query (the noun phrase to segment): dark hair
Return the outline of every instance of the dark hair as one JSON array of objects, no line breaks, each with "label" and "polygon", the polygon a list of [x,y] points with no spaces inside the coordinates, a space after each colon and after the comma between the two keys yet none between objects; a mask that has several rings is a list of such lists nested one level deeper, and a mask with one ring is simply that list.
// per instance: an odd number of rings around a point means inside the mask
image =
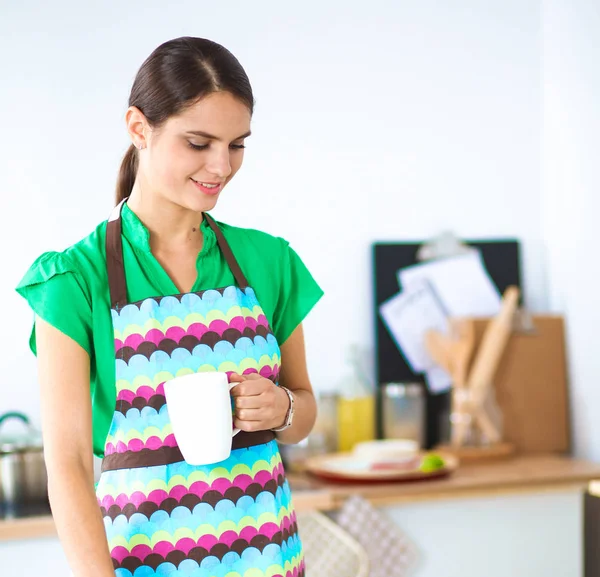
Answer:
[{"label": "dark hair", "polygon": [[[181,37],[164,43],[155,49],[139,69],[133,84],[129,100],[129,106],[135,106],[140,110],[153,128],[158,128],[170,117],[176,115],[213,92],[229,92],[247,106],[252,115],[254,105],[254,98],[249,80],[239,61],[224,47],[207,39],[188,37]],[[117,204],[130,195],[134,184],[138,167],[138,151],[132,144],[124,156],[119,173],[116,190],[116,200]]]}]

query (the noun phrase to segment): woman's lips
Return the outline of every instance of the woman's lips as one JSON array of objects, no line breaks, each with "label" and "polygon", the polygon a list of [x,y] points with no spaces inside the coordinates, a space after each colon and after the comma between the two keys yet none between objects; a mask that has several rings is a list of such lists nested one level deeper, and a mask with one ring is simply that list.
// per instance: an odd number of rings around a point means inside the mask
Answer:
[{"label": "woman's lips", "polygon": [[210,186],[206,186],[206,184],[212,184],[210,183],[204,183],[191,179],[197,189],[198,189],[205,194],[213,196],[219,193],[223,186],[222,184],[218,184]]}]

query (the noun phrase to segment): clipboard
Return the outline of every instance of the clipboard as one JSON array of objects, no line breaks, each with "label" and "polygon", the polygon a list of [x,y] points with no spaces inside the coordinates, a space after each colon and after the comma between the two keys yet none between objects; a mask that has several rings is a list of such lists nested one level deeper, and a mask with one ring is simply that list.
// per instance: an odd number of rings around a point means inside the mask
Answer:
[{"label": "clipboard", "polygon": [[[373,306],[373,313],[375,329],[375,376],[378,394],[383,384],[393,382],[410,382],[419,383],[423,386],[426,403],[426,416],[427,424],[424,437],[426,448],[433,448],[448,436],[447,426],[450,408],[450,393],[430,394],[424,384],[422,375],[413,372],[391,337],[378,312],[380,305],[399,292],[397,270],[420,263],[424,255],[432,256],[431,247],[448,246],[449,239],[444,246],[440,236],[438,240],[418,242],[377,242],[372,244]],[[496,287],[502,294],[511,285],[522,287],[520,242],[516,239],[467,240],[455,242],[462,250],[472,248],[479,250],[486,268]],[[377,410],[377,435],[382,438],[381,407],[381,395],[377,394],[376,404]]]}]

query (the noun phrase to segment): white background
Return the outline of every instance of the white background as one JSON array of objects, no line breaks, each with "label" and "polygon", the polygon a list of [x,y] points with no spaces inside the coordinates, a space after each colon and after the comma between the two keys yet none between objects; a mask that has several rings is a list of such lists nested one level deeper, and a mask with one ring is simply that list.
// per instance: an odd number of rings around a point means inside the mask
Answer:
[{"label": "white background", "polygon": [[[373,319],[370,244],[377,240],[422,240],[449,228],[467,238],[518,237],[523,243],[526,302],[532,310],[567,312],[576,453],[600,460],[600,418],[595,327],[599,319],[595,299],[599,276],[595,228],[598,211],[598,128],[600,18],[598,4],[591,0],[503,0],[402,1],[206,2],[53,2],[0,0],[0,39],[2,135],[0,142],[0,189],[5,207],[0,233],[3,315],[0,410],[20,409],[39,419],[35,363],[27,345],[32,314],[13,289],[34,259],[45,250],[61,250],[89,233],[110,212],[118,164],[128,144],[123,122],[129,90],[138,67],[157,44],[180,35],[205,36],[224,44],[241,60],[253,84],[257,105],[244,167],[223,195],[215,216],[231,224],[256,227],[288,239],[305,261],[327,294],[306,322],[309,369],[317,390],[337,388],[346,373],[345,358],[352,342],[371,348]],[[459,532],[453,550],[463,566],[461,576],[481,575],[482,551],[471,547],[466,533]],[[463,504],[446,504],[440,519],[462,519],[483,536],[494,526],[493,504],[478,517],[464,516]],[[545,534],[543,548],[561,552],[578,567],[580,551],[558,531]],[[533,551],[531,560],[524,556],[513,576],[547,575]],[[423,534],[418,544],[426,553],[420,576],[434,575],[438,559]],[[434,510],[420,516],[451,536],[454,527],[439,526]],[[532,528],[515,522],[511,539],[517,542]],[[45,543],[51,557],[61,558],[55,541]],[[516,514],[523,505],[509,499],[504,507]],[[571,511],[571,523],[580,513],[559,503],[555,512]],[[16,560],[23,558],[6,544],[1,551]],[[486,564],[486,576],[503,574]]]}]

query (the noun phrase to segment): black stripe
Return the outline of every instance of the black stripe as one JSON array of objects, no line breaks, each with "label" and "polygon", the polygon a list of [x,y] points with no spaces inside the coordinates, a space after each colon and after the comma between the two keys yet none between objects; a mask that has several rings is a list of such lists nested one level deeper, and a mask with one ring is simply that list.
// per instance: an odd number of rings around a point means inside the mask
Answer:
[{"label": "black stripe", "polygon": [[[143,449],[140,451],[128,451],[120,453],[115,453],[105,456],[102,462],[102,473],[104,471],[166,465],[184,461],[184,459],[179,447],[162,447],[154,450],[150,449]],[[275,433],[272,431],[264,431],[248,432],[242,431],[232,438],[232,450],[250,447],[268,443],[275,439]]]},{"label": "black stripe", "polygon": [[286,480],[283,475],[278,475],[277,479],[271,479],[264,486],[257,483],[251,483],[245,491],[238,487],[231,487],[222,494],[215,490],[209,490],[201,497],[191,493],[186,494],[179,501],[169,496],[159,505],[151,501],[142,502],[137,508],[133,503],[128,503],[122,507],[115,503],[109,508],[100,507],[102,516],[110,518],[112,522],[120,515],[125,515],[129,520],[133,514],[140,513],[149,519],[157,510],[166,511],[169,515],[177,507],[184,507],[192,511],[199,503],[207,503],[214,509],[220,501],[227,500],[236,504],[242,498],[249,495],[254,501],[259,494],[266,492],[276,495],[278,489],[283,486]]},{"label": "black stripe", "polygon": [[[126,569],[133,573],[141,566],[149,567],[155,570],[163,563],[167,562],[171,563],[177,567],[186,559],[194,559],[199,565],[202,560],[209,556],[213,556],[221,560],[230,552],[234,552],[240,555],[247,549],[251,547],[258,549],[261,553],[269,544],[276,544],[280,546],[291,537],[295,536],[298,532],[297,523],[290,524],[290,530],[285,530],[275,533],[271,539],[262,535],[257,535],[249,542],[243,539],[238,539],[232,543],[231,547],[220,543],[216,545],[209,551],[201,547],[194,547],[187,553],[175,550],[170,553],[164,558],[160,555],[155,553],[149,555],[142,561],[136,557],[125,557],[121,564],[113,558],[113,565],[115,570],[122,568]],[[299,577],[305,574],[300,572]]]}]

